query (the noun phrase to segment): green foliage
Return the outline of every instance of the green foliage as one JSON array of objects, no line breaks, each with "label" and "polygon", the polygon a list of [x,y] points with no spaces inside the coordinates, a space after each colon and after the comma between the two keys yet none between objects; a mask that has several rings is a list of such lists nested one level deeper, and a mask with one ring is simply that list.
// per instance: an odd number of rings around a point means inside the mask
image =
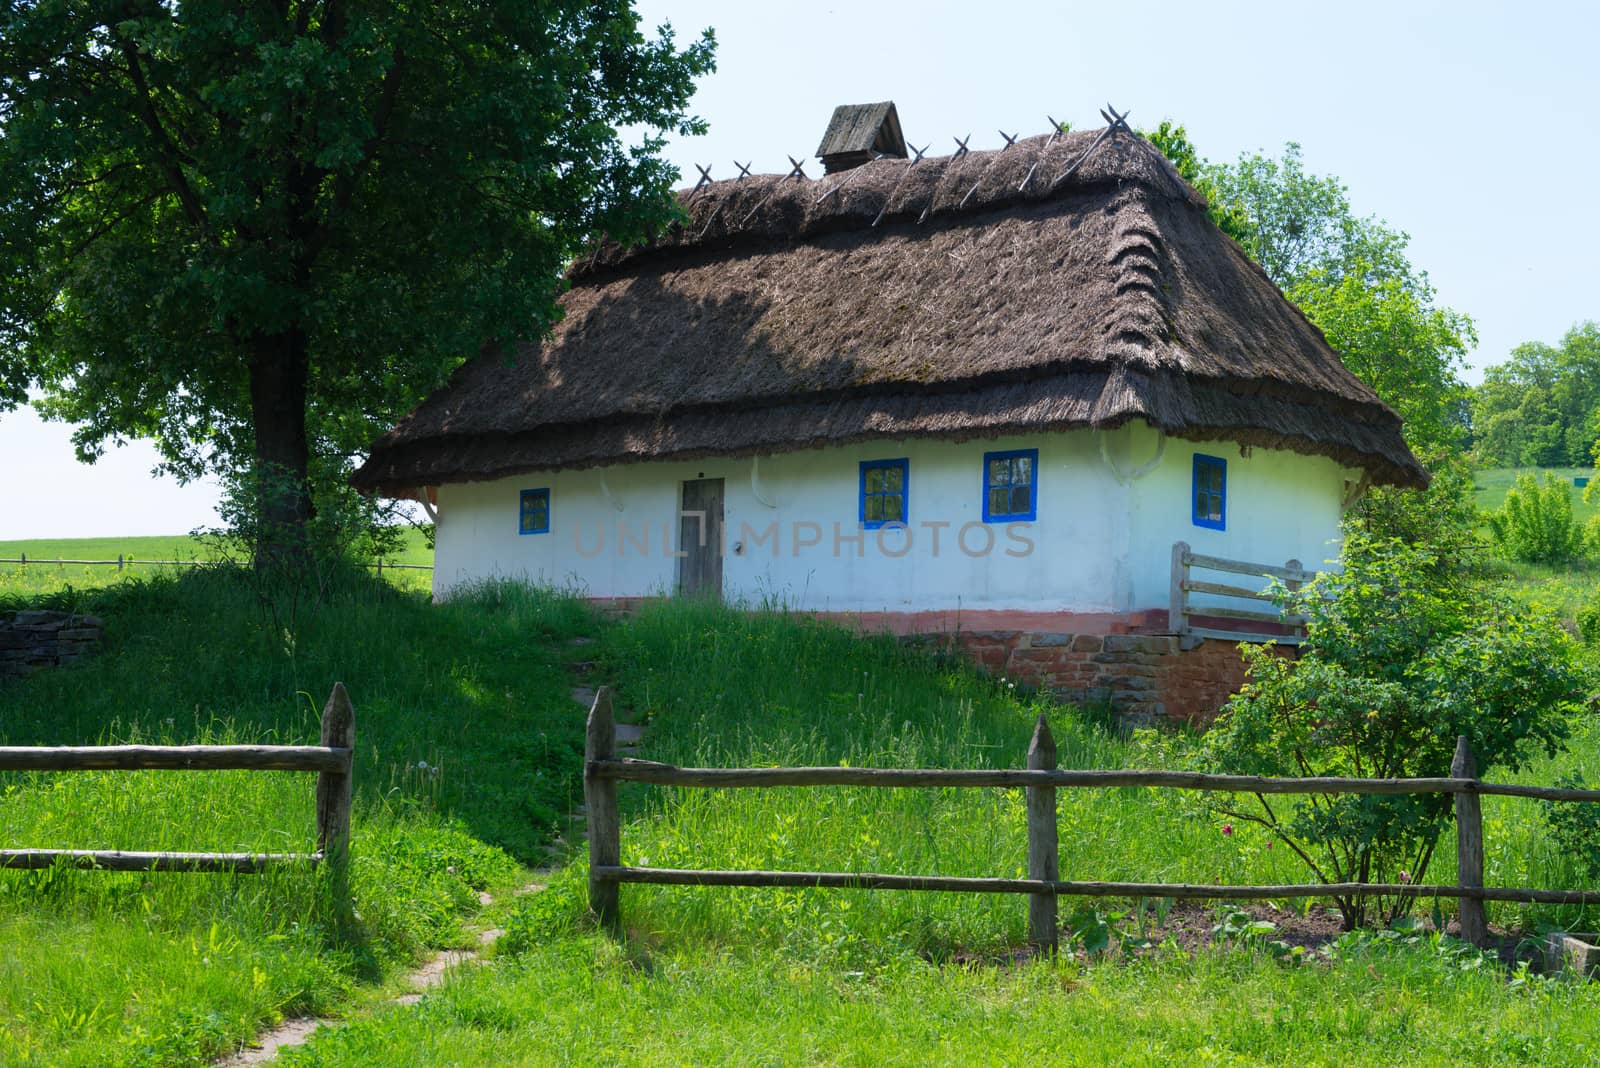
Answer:
[{"label": "green foliage", "polygon": [[1542,486],[1532,473],[1520,475],[1507,495],[1502,509],[1488,514],[1487,521],[1497,549],[1509,559],[1527,563],[1559,564],[1590,555],[1587,533],[1574,519],[1571,488],[1569,482],[1547,472]]},{"label": "green foliage", "polygon": [[[1283,593],[1285,604],[1307,617],[1308,639],[1298,660],[1281,659],[1262,646],[1250,652],[1252,681],[1228,705],[1205,741],[1212,763],[1221,770],[1264,775],[1390,777],[1447,776],[1458,734],[1468,738],[1481,770],[1523,768],[1539,754],[1554,754],[1564,741],[1582,681],[1571,639],[1554,620],[1530,610],[1469,575],[1443,568],[1427,547],[1371,537],[1356,526],[1347,532],[1342,571],[1325,573],[1298,594]],[[1324,882],[1422,880],[1450,808],[1446,795],[1311,795],[1301,804],[1216,800],[1218,810],[1274,831]],[[1364,922],[1371,903],[1360,895],[1336,898],[1348,927]],[[1400,902],[1376,903],[1394,913]]]},{"label": "green foliage", "polygon": [[1589,466],[1600,461],[1594,451],[1600,443],[1600,324],[1585,322],[1571,327],[1557,347],[1535,341],[1516,346],[1506,363],[1486,368],[1483,382],[1474,392],[1472,404],[1476,449],[1486,466]]},{"label": "green foliage", "polygon": [[[1545,806],[1545,817],[1551,836],[1559,850],[1576,863],[1588,886],[1600,879],[1600,804],[1546,801]],[[1582,776],[1564,776],[1556,784],[1562,788],[1580,789],[1590,788]]]},{"label": "green foliage", "polygon": [[1475,498],[1477,488],[1474,472],[1466,456],[1457,450],[1438,447],[1420,450],[1418,456],[1430,473],[1430,484],[1422,491],[1380,486],[1370,487],[1346,516],[1346,526],[1366,540],[1389,540],[1427,548],[1432,571],[1440,581],[1451,581],[1454,575],[1480,573],[1486,569],[1488,546],[1481,532],[1482,514]]},{"label": "green foliage", "polygon": [[1426,276],[1417,274],[1405,263],[1383,267],[1360,261],[1334,268],[1314,267],[1287,289],[1287,295],[1321,330],[1347,366],[1402,416],[1407,441],[1418,449],[1461,442],[1471,392],[1458,377],[1465,364],[1465,353],[1478,343],[1471,318],[1434,303],[1434,291]]},{"label": "green foliage", "polygon": [[[629,0],[500,5],[462,3],[349,5],[302,0],[245,8],[219,1],[62,4],[30,1],[0,7],[0,408],[21,403],[29,382],[48,390],[46,413],[83,424],[73,436],[85,459],[125,436],[152,437],[175,473],[274,471],[292,480],[291,498],[269,501],[265,521],[297,526],[315,511],[303,493],[309,458],[351,456],[484,346],[537,336],[556,316],[561,270],[578,248],[602,234],[630,244],[672,222],[674,170],[658,156],[665,132],[704,129],[686,110],[696,79],[713,68],[710,32],[680,52],[668,27],[647,40]],[[618,129],[644,131],[631,145]]]},{"label": "green foliage", "polygon": [[1591,649],[1600,652],[1600,602],[1589,604],[1578,611],[1576,618],[1577,633],[1581,642]]}]

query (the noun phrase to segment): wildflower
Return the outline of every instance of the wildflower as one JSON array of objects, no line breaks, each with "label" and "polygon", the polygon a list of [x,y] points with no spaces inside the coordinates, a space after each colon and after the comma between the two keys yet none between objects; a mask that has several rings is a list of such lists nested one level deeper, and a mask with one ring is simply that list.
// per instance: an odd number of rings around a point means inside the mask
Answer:
[{"label": "wildflower", "polygon": [[1404,884],[1409,884],[1412,880],[1411,876],[1407,871],[1401,870],[1398,874],[1400,882]]},{"label": "wildflower", "polygon": [[1273,845],[1272,840],[1268,840],[1266,843],[1266,848],[1271,849]]},{"label": "wildflower", "polygon": [[1233,827],[1231,823],[1226,823],[1221,827],[1222,833],[1226,836],[1231,836],[1233,833]]}]

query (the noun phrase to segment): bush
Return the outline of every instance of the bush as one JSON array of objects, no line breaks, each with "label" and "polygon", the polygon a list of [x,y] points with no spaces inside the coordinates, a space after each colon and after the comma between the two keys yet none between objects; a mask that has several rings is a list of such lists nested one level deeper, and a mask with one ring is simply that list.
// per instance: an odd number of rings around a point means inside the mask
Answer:
[{"label": "bush", "polygon": [[1578,611],[1576,619],[1578,637],[1583,644],[1593,650],[1600,651],[1600,602],[1583,607]]},{"label": "bush", "polygon": [[[1427,548],[1371,537],[1354,527],[1347,532],[1343,572],[1327,572],[1297,594],[1279,591],[1285,606],[1306,616],[1308,637],[1298,661],[1282,659],[1259,647],[1250,651],[1252,681],[1230,701],[1206,741],[1207,754],[1218,771],[1281,776],[1423,777],[1448,775],[1458,734],[1468,737],[1481,772],[1494,768],[1518,769],[1539,753],[1553,754],[1562,746],[1582,683],[1572,639],[1554,619],[1529,610],[1480,580],[1445,567]],[[1451,807],[1449,795],[1308,795],[1302,803],[1214,801],[1213,806],[1231,818],[1261,823],[1286,844],[1321,882],[1421,882]],[[1347,929],[1364,923],[1372,905],[1392,919],[1404,902],[1371,902],[1363,895],[1335,896]]]},{"label": "bush", "polygon": [[1510,559],[1527,563],[1562,564],[1588,555],[1588,538],[1574,517],[1570,487],[1565,481],[1547,472],[1542,487],[1532,473],[1526,473],[1518,477],[1501,510],[1489,514],[1487,518],[1492,536],[1499,551]]}]

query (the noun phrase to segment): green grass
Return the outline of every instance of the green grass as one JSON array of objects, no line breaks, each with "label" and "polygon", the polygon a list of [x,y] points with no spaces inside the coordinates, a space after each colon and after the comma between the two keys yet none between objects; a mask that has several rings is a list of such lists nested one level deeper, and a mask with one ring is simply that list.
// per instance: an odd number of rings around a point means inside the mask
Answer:
[{"label": "green grass", "polygon": [[[206,571],[85,594],[108,621],[108,646],[99,660],[0,689],[0,743],[23,744],[125,740],[313,740],[319,706],[335,678],[347,683],[357,710],[356,932],[336,930],[323,886],[301,872],[261,877],[0,873],[0,946],[0,984],[0,1064],[198,1064],[278,1015],[354,1011],[355,1022],[284,1058],[291,1065],[617,1063],[1007,1063],[1047,1054],[1061,1063],[1456,1063],[1591,1063],[1600,1053],[1600,996],[1588,985],[1521,979],[1428,938],[1395,948],[1359,943],[1309,964],[1286,965],[1252,949],[1156,950],[1144,959],[968,965],[969,959],[1003,959],[1022,940],[1026,903],[1012,896],[623,887],[624,942],[593,934],[585,918],[581,857],[540,894],[505,899],[491,918],[509,931],[497,965],[456,978],[416,1007],[359,1011],[374,982],[428,948],[458,941],[478,887],[507,887],[555,834],[579,792],[582,713],[569,699],[569,662],[592,659],[617,690],[620,717],[649,723],[647,756],[680,763],[1020,767],[1037,713],[1049,711],[1063,767],[1184,766],[1194,741],[1184,734],[1114,735],[1093,717],[1051,707],[951,660],[798,616],[680,601],[649,606],[625,625],[600,625],[578,601],[497,585],[442,605],[371,581],[350,581],[287,632],[245,575]],[[625,786],[624,862],[665,866],[800,868],[975,875],[1022,875],[1026,834],[1020,794],[1002,790],[673,790]],[[10,845],[302,850],[311,836],[310,778],[269,774],[98,773],[1,779],[0,834]],[[1288,883],[1306,878],[1284,848],[1248,826],[1228,836],[1189,793],[1123,789],[1059,792],[1062,870],[1065,878]],[[1547,843],[1537,807],[1521,800],[1485,802],[1491,883],[1560,886],[1577,877]],[[1569,754],[1529,772],[1529,782],[1580,769],[1600,781],[1600,733],[1583,731]],[[1496,908],[1491,917],[1512,925],[1595,922],[1569,911]],[[1428,877],[1453,878],[1447,858]]]},{"label": "green grass", "polygon": [[1600,495],[1590,495],[1595,498],[1589,502],[1584,501],[1584,490],[1573,485],[1574,477],[1591,477],[1594,473],[1594,468],[1493,468],[1474,471],[1474,494],[1477,505],[1485,511],[1497,510],[1503,506],[1507,493],[1518,477],[1524,474],[1532,474],[1542,481],[1548,475],[1554,475],[1568,486],[1572,496],[1575,518],[1581,523],[1600,513]]},{"label": "green grass", "polygon": [[[1576,561],[1558,566],[1501,561],[1497,564],[1519,596],[1528,603],[1551,611],[1571,626],[1580,608],[1600,600],[1600,561]],[[1593,476],[1593,469],[1575,468],[1500,468],[1479,470],[1474,473],[1474,496],[1479,509],[1490,511],[1502,508],[1507,493],[1519,475],[1530,472],[1541,479],[1550,472],[1567,483],[1572,500],[1575,520],[1582,525],[1600,514],[1600,490],[1586,503],[1583,490],[1571,485],[1574,476]]]},{"label": "green grass", "polygon": [[1247,950],[1163,955],[1154,961],[1089,964],[1069,959],[1009,967],[908,964],[875,972],[845,970],[780,956],[698,945],[642,955],[598,936],[568,935],[539,946],[519,960],[462,977],[413,1010],[396,1010],[322,1036],[283,1059],[296,1068],[581,1064],[896,1065],[1173,1065],[1587,1065],[1600,1055],[1599,999],[1590,985],[1537,982],[1514,988],[1493,967],[1467,967],[1425,943],[1399,950],[1354,948],[1330,963],[1289,967]]},{"label": "green grass", "polygon": [[[477,890],[521,881],[520,861],[539,861],[576,798],[583,722],[568,694],[570,641],[597,628],[579,602],[511,587],[490,587],[441,607],[365,578],[348,580],[321,606],[301,608],[290,629],[283,605],[263,606],[248,575],[205,569],[84,594],[107,621],[107,646],[96,660],[0,687],[0,743],[17,745],[149,741],[315,742],[321,705],[335,679],[347,683],[356,708],[354,930],[337,929],[324,886],[307,870],[283,870],[266,877],[74,872],[0,873],[0,1064],[201,1064],[277,1017],[335,1010],[355,988],[462,936],[461,920],[478,908]],[[308,851],[313,847],[313,776],[278,773],[109,773],[0,775],[0,841],[35,847]]]},{"label": "green grass", "polygon": [[[206,540],[189,535],[164,536],[39,539],[0,541],[0,560],[29,559],[29,564],[0,563],[0,607],[7,597],[23,597],[56,592],[67,587],[79,590],[102,588],[132,579],[180,569],[159,562],[205,563],[217,561],[217,547]],[[433,554],[420,530],[408,526],[402,530],[402,551],[385,559],[385,563],[433,565]],[[430,589],[431,572],[411,569],[386,570],[383,578],[402,589],[422,591]],[[54,560],[115,561],[121,555],[126,563],[120,570],[113,564],[54,564]]]},{"label": "green grass", "polygon": [[[512,905],[499,966],[462,976],[416,1009],[389,1011],[320,1038],[286,1058],[290,1065],[654,1063],[831,1064],[1015,1063],[1046,1056],[1058,1063],[1457,1064],[1467,1049],[1474,1064],[1591,1064],[1600,1051],[1599,995],[1592,986],[1513,976],[1449,940],[1416,936],[1400,946],[1360,939],[1296,966],[1251,949],[1158,949],[1142,959],[966,965],[974,957],[1001,960],[1022,940],[1025,905],[1014,897],[942,894],[623,887],[623,943],[587,931],[581,862],[544,893]],[[651,605],[626,626],[602,632],[600,663],[618,685],[621,715],[650,723],[649,756],[680,763],[1019,766],[1039,705],[1001,684],[880,639],[859,640],[823,622],[688,603]],[[624,862],[666,866],[803,868],[985,875],[1022,874],[1025,835],[1019,796],[1003,790],[666,790],[625,786]],[[1303,881],[1305,874],[1250,827],[1226,836],[1189,794],[1121,789],[1060,792],[1061,863],[1066,877],[1238,881]],[[1079,714],[1050,709],[1063,767],[1180,766],[1191,743],[1184,735],[1113,736]],[[1486,804],[1490,880],[1555,885],[1573,876],[1547,846],[1536,807]],[[1600,763],[1600,738],[1586,732],[1569,755],[1527,777]],[[1501,908],[1498,922],[1531,923],[1579,917]],[[1454,874],[1445,860],[1428,877],[1448,882]]]}]

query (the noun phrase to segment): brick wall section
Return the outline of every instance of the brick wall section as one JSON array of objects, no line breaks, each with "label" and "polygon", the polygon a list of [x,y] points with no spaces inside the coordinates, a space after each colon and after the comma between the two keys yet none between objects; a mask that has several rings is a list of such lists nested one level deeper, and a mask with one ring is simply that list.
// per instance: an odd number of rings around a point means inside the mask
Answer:
[{"label": "brick wall section", "polygon": [[[1176,636],[1133,634],[1074,634],[1021,631],[978,631],[944,635],[906,635],[904,642],[958,650],[991,675],[1046,690],[1068,703],[1108,704],[1129,727],[1183,722],[1200,726],[1210,722],[1228,698],[1244,684],[1246,671],[1236,642],[1207,639],[1186,650]],[[1292,649],[1282,648],[1283,655],[1293,655]]]},{"label": "brick wall section", "polygon": [[78,662],[96,651],[101,641],[103,622],[97,617],[56,611],[28,610],[0,616],[0,679],[28,677],[42,668]]}]

